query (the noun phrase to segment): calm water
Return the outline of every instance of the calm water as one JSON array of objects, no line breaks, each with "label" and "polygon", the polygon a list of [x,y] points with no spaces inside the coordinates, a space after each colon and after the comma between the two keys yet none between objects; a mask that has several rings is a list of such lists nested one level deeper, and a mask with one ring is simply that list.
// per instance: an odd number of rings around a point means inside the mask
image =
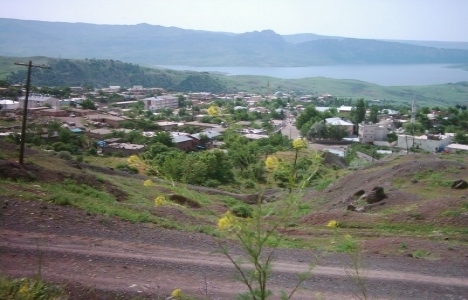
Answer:
[{"label": "calm water", "polygon": [[229,75],[261,75],[285,79],[295,79],[311,77],[322,77],[338,79],[353,79],[385,86],[410,86],[455,83],[463,81],[468,81],[468,71],[452,68],[445,64],[424,64],[422,65],[345,65],[323,66],[301,67],[197,67],[166,65],[157,65],[159,67],[176,70],[189,70],[203,72],[218,72],[225,73]]}]

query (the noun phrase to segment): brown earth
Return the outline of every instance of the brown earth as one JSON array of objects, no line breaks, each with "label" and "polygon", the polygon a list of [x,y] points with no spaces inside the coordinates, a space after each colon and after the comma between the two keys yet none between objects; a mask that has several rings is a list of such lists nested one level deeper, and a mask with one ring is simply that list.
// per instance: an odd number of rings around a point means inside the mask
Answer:
[{"label": "brown earth", "polygon": [[[198,233],[167,230],[148,224],[135,224],[104,216],[90,214],[75,208],[12,198],[0,197],[0,225],[0,273],[16,277],[40,274],[46,280],[63,284],[72,299],[166,299],[173,289],[177,288],[198,299],[234,299],[236,294],[246,291],[245,287],[234,279],[235,269],[223,255],[215,253],[219,246],[213,237]],[[322,225],[333,219],[349,224],[366,219],[370,224],[382,216],[377,212],[390,207],[396,208],[396,212],[388,215],[389,221],[424,225],[435,221],[445,226],[468,226],[468,217],[463,214],[440,219],[440,211],[457,205],[466,200],[466,190],[452,191],[439,199],[421,202],[419,197],[408,190],[395,188],[391,181],[397,177],[410,179],[420,170],[447,171],[447,178],[468,178],[464,163],[427,156],[399,157],[396,162],[380,162],[337,181],[322,192],[311,191],[306,193],[304,199],[321,198],[325,206],[321,210],[304,216],[296,227],[291,227],[287,232],[288,237],[311,239],[329,234],[324,227],[313,232],[302,230],[301,224]],[[468,252],[466,235],[453,235],[436,232],[430,238],[404,235],[376,235],[371,228],[363,228],[358,233],[363,237],[362,254],[367,287],[373,299],[468,299]],[[297,281],[296,273],[304,271],[318,258],[312,275],[292,299],[353,299],[357,286],[344,268],[350,264],[350,258],[345,254],[303,250],[281,249],[276,252],[272,278],[269,283],[278,300],[279,290],[291,291]],[[384,187],[387,195],[384,204],[373,207],[366,213],[349,212],[345,209],[351,196],[358,190],[368,190],[377,185]],[[110,182],[100,181],[83,175],[73,178],[112,193],[118,200],[125,200],[125,192],[118,189]],[[26,168],[38,181],[62,180],[73,175],[66,172],[57,175],[33,164]],[[199,220],[182,215],[178,209],[156,208],[155,212],[196,224]],[[13,174],[14,169],[22,168],[11,162],[4,162],[0,167],[0,174]],[[403,207],[409,204],[420,204],[417,217],[408,215]],[[229,242],[235,255],[242,256],[242,252],[234,243]],[[418,250],[427,254],[423,260],[412,254]],[[448,172],[456,169],[460,171],[455,174]]]}]

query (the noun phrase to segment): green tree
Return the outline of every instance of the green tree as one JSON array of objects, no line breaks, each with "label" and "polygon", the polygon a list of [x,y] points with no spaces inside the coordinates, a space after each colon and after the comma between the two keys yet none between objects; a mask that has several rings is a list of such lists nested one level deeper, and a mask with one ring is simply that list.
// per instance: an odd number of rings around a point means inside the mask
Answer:
[{"label": "green tree", "polygon": [[355,108],[354,106],[351,112],[351,116],[352,120],[356,125],[359,124],[365,120],[366,112],[366,105],[364,99],[360,98],[362,99],[358,99]]},{"label": "green tree", "polygon": [[97,110],[97,108],[95,104],[92,100],[88,99],[85,99],[81,104],[82,108],[85,109]]},{"label": "green tree", "polygon": [[375,106],[371,106],[369,116],[369,121],[373,123],[378,123],[378,119],[379,107],[374,105]]}]

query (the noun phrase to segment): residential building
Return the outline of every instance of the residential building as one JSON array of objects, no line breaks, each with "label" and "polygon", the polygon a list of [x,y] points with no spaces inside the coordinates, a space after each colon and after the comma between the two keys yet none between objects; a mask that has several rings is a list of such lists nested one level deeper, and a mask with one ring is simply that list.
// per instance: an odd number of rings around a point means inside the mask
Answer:
[{"label": "residential building", "polygon": [[162,129],[166,131],[171,131],[178,127],[178,123],[174,122],[166,121],[165,121],[156,122],[156,124]]},{"label": "residential building", "polygon": [[121,123],[127,120],[127,118],[123,117],[114,116],[106,114],[95,114],[93,115],[89,115],[88,118],[91,121],[105,123],[109,125],[111,127],[116,128],[120,127]]},{"label": "residential building", "polygon": [[351,121],[344,118],[336,117],[332,117],[334,118],[329,118],[325,119],[326,123],[330,125],[337,126],[339,126],[346,130],[351,136],[353,133],[354,124]]},{"label": "residential building", "polygon": [[125,143],[109,143],[111,144],[106,144],[102,149],[102,153],[105,154],[120,153],[125,156],[128,156],[140,153],[144,151],[145,150],[145,146],[144,145]]},{"label": "residential building", "polygon": [[197,145],[198,145],[198,141],[194,140],[194,139],[187,135],[182,134],[178,135],[174,134],[172,136],[173,141],[176,145],[178,149],[185,151],[189,151],[194,150]]},{"label": "residential building", "polygon": [[[58,107],[59,105],[60,100],[56,98],[52,97],[48,95],[34,94],[30,94],[28,98],[28,109],[31,108],[44,107],[48,106],[54,108]],[[25,96],[23,96],[18,98],[19,102],[19,108],[24,108]]]},{"label": "residential building", "polygon": [[358,132],[359,142],[368,144],[367,143],[371,144],[375,141],[382,141],[386,140],[388,132],[387,128],[379,124],[359,124]]},{"label": "residential building", "polygon": [[468,145],[459,144],[453,143],[455,144],[450,144],[446,146],[445,150],[452,153],[453,152],[459,151],[463,151],[468,152]]},{"label": "residential building", "polygon": [[0,110],[13,110],[18,108],[19,107],[19,103],[15,101],[11,100],[3,99],[1,100],[0,101]]},{"label": "residential building", "polygon": [[440,134],[434,135],[431,134],[419,136],[403,135],[398,135],[398,139],[397,148],[408,149],[414,148],[419,149],[433,153],[434,152],[440,152],[444,150],[449,144],[451,144],[454,137],[454,134],[449,133],[444,135]]},{"label": "residential building", "polygon": [[173,96],[169,95],[163,95],[165,96],[150,97],[142,99],[145,105],[145,109],[149,110],[154,111],[165,108],[176,109],[178,108],[178,97]]}]

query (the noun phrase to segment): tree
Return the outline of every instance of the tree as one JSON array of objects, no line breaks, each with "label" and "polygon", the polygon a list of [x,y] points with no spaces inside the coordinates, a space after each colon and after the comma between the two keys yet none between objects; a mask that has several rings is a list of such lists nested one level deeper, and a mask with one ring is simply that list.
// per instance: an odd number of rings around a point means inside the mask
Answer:
[{"label": "tree", "polygon": [[[314,105],[311,105],[306,107],[304,111],[296,118],[296,127],[301,130],[307,122],[308,123],[312,121],[311,125],[318,121],[322,119],[323,119],[323,115],[318,111],[316,109]],[[308,127],[307,130],[309,129]]]},{"label": "tree", "polygon": [[404,125],[405,133],[409,135],[420,135],[424,133],[425,131],[425,129],[420,122],[414,122],[414,124],[412,123],[405,123]]},{"label": "tree", "polygon": [[465,132],[461,131],[457,131],[455,134],[454,141],[457,143],[461,144],[468,145],[468,136]]},{"label": "tree", "polygon": [[358,99],[355,108],[354,106],[351,112],[351,117],[353,121],[356,125],[359,124],[365,120],[366,111],[366,107],[364,99],[360,98],[362,99]]},{"label": "tree", "polygon": [[89,99],[85,99],[81,104],[82,108],[85,109],[97,110],[97,108],[94,102]]},{"label": "tree", "polygon": [[378,123],[378,117],[379,107],[377,106],[373,106],[370,108],[369,121],[373,123]]}]

